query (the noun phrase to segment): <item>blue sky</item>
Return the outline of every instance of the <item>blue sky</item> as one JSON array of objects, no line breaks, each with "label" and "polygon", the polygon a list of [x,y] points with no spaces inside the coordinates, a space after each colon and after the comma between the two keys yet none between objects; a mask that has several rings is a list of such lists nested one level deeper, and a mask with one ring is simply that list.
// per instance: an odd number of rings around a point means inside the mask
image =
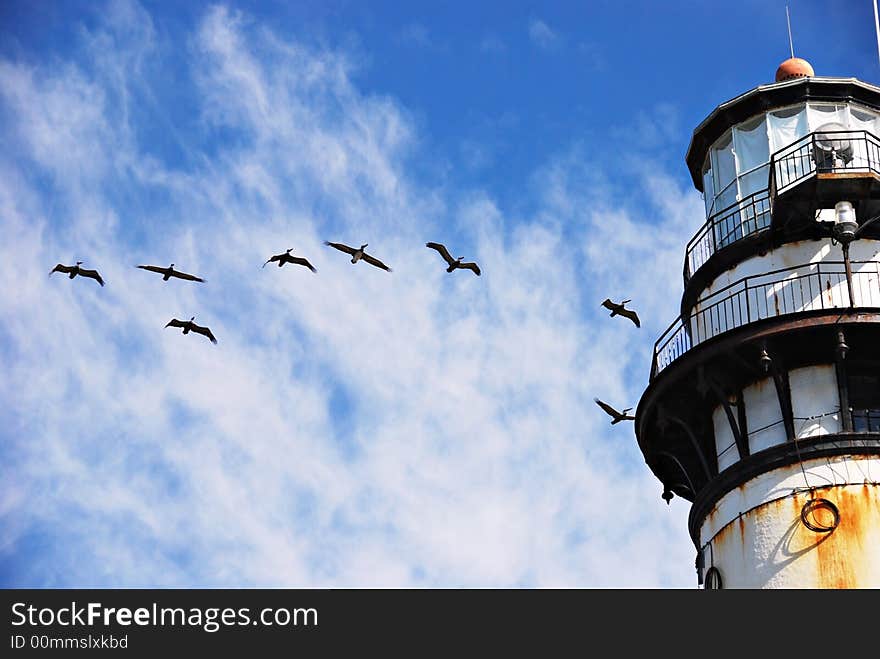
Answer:
[{"label": "blue sky", "polygon": [[[0,398],[0,586],[113,586],[694,587],[693,552],[686,530],[687,503],[664,504],[627,423],[611,427],[592,397],[633,408],[646,384],[653,342],[676,315],[684,246],[704,217],[683,161],[691,131],[716,105],[771,78],[788,51],[784,2],[397,3],[381,2],[140,3],[4,2],[0,8],[0,253],[8,283],[0,295],[0,353],[5,370]],[[810,60],[817,74],[879,80],[872,4],[859,2],[790,2],[795,51]],[[395,269],[389,274],[348,260],[323,240],[362,244]],[[480,263],[484,274],[446,273],[429,239]],[[630,296],[644,323],[640,329],[608,317],[599,302]],[[206,284],[162,280],[133,266],[170,263],[206,278]],[[171,317],[193,317],[216,333],[219,345],[163,327]],[[46,274],[56,262],[99,268],[108,285]],[[269,256],[291,247],[319,269],[259,267]]]}]

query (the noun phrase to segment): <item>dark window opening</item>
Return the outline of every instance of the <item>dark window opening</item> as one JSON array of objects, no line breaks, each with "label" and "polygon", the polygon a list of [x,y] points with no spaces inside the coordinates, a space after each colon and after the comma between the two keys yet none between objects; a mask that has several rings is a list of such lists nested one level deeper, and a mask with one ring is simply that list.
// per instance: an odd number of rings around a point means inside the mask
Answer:
[{"label": "dark window opening", "polygon": [[880,374],[874,373],[870,374],[858,373],[849,375],[847,379],[849,404],[852,416],[853,428],[854,432],[880,432]]}]

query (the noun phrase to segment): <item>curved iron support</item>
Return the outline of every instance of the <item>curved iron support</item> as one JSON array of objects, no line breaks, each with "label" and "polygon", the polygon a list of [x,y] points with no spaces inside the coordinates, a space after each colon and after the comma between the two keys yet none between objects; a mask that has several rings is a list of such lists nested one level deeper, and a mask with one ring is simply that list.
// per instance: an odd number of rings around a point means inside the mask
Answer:
[{"label": "curved iron support", "polygon": [[737,399],[737,414],[735,418],[727,395],[725,395],[718,384],[707,378],[708,385],[720,403],[724,410],[733,435],[741,459],[749,456],[750,454],[745,427],[745,412],[742,400],[742,394],[741,391]]},{"label": "curved iron support", "polygon": [[702,449],[690,426],[681,419],[673,415],[665,414],[665,418],[679,426],[685,433],[698,456],[707,481],[717,474],[717,468],[713,470]]},{"label": "curved iron support", "polygon": [[677,456],[670,452],[665,450],[656,450],[652,452],[652,456],[662,456],[670,458],[676,463],[687,481],[687,485],[694,496],[696,495],[696,490],[694,487],[693,482],[689,474]]},{"label": "curved iron support", "polygon": [[783,372],[779,369],[775,360],[771,366],[771,373],[776,391],[784,426],[787,441],[795,441],[795,436],[793,410],[791,400],[790,384],[787,371]]}]

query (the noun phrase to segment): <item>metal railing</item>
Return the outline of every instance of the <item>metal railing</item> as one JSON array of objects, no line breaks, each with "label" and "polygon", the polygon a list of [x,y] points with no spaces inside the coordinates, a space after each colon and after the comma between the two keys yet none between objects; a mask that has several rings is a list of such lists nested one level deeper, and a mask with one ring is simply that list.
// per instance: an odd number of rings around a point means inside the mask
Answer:
[{"label": "metal railing", "polygon": [[880,175],[880,140],[870,132],[863,130],[842,130],[836,131],[824,130],[811,133],[773,154],[771,161],[770,180],[771,195],[775,196],[817,173],[875,173]]},{"label": "metal railing", "polygon": [[770,199],[819,172],[840,173],[880,173],[880,138],[865,130],[843,131],[816,131],[777,151],[770,158],[767,188],[756,192],[711,215],[687,244],[684,268],[685,286],[694,273],[718,250],[770,226]]},{"label": "metal railing", "polygon": [[875,410],[871,409],[851,409],[853,425],[854,432],[880,432],[880,409]]},{"label": "metal railing", "polygon": [[686,284],[697,269],[701,266],[719,249],[770,226],[770,206],[769,189],[764,189],[745,198],[712,215],[708,220],[689,242],[686,248],[686,255],[684,276]]},{"label": "metal railing", "polygon": [[[699,300],[685,323],[680,317],[673,322],[655,343],[651,373],[652,379],[669,364],[693,347],[712,337],[762,319],[807,311],[848,307],[850,303],[847,291],[844,261],[825,261],[796,266],[745,277]],[[880,263],[873,261],[853,262],[853,305],[860,307],[880,307]]]}]

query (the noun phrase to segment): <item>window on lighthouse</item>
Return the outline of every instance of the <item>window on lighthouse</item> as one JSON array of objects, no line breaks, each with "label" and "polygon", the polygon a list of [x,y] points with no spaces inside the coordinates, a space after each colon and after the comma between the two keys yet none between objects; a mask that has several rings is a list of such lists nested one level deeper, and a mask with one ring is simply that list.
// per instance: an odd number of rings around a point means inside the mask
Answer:
[{"label": "window on lighthouse", "polygon": [[768,226],[770,222],[769,206],[752,203],[754,196],[767,190],[769,183],[769,166],[770,154],[766,120],[766,116],[762,115],[741,124],[734,129],[734,152],[737,164],[738,178],[738,197],[741,202],[737,218],[741,226],[739,228],[740,237],[753,233]]},{"label": "window on lighthouse", "polygon": [[770,222],[769,192],[771,159],[775,158],[775,189],[779,191],[796,184],[816,171],[812,145],[806,136],[823,127],[836,125],[852,134],[841,134],[852,144],[846,167],[880,172],[880,115],[876,110],[848,103],[809,102],[776,109],[753,117],[732,127],[713,144],[707,153],[702,173],[705,209],[712,234],[702,245],[712,251],[722,248],[769,226]]},{"label": "window on lighthouse", "polygon": [[712,171],[714,175],[713,187],[715,191],[716,198],[714,208],[716,213],[734,204],[737,200],[736,173],[736,165],[732,147],[733,133],[729,132],[718,143],[712,154]]},{"label": "window on lighthouse", "polygon": [[854,432],[880,432],[880,375],[877,375],[877,366],[873,366],[872,372],[850,373],[847,379],[849,402],[852,415],[853,428]]},{"label": "window on lighthouse", "polygon": [[741,200],[754,193],[767,189],[769,178],[769,164],[770,154],[765,117],[762,115],[748,122],[741,124],[734,129],[734,149],[739,177],[739,195]]}]

